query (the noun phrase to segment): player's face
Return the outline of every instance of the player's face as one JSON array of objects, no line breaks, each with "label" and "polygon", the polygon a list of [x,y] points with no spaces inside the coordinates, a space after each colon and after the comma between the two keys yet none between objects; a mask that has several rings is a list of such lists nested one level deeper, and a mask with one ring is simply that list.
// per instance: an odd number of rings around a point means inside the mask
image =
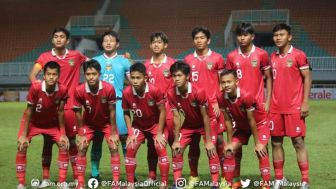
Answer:
[{"label": "player's face", "polygon": [[200,32],[196,34],[193,40],[194,44],[194,46],[195,46],[197,50],[202,50],[207,48],[210,43],[210,39],[208,39],[206,35],[202,32]]},{"label": "player's face", "polygon": [[110,35],[105,35],[107,36],[104,36],[102,44],[104,51],[108,53],[112,53],[112,52],[116,51],[119,46],[119,44],[116,39],[116,38]]},{"label": "player's face", "polygon": [[288,30],[280,30],[276,32],[273,35],[273,40],[275,44],[278,48],[281,48],[287,46],[290,41],[291,41],[292,37],[287,31]]},{"label": "player's face", "polygon": [[52,40],[52,44],[53,44],[55,48],[65,48],[68,43],[69,43],[69,39],[67,39],[66,34],[63,32],[56,32],[53,36]]},{"label": "player's face", "polygon": [[189,80],[189,75],[185,75],[182,71],[177,71],[173,73],[172,76],[175,86],[179,88],[185,86],[186,84]]},{"label": "player's face", "polygon": [[142,73],[141,73],[137,71],[134,71],[130,73],[130,75],[131,83],[135,90],[140,90],[144,89],[146,84],[147,76]]},{"label": "player's face", "polygon": [[45,73],[44,74],[44,79],[46,83],[48,86],[52,86],[56,84],[58,80],[59,76],[59,74],[56,68],[52,69],[53,68],[47,68]]},{"label": "player's face", "polygon": [[86,80],[89,86],[97,86],[99,82],[100,73],[94,68],[88,68],[85,73]]},{"label": "player's face", "polygon": [[159,37],[157,38],[153,38],[155,39],[151,42],[150,47],[154,54],[162,54],[164,51],[168,46],[168,44],[164,43],[164,41]]},{"label": "player's face", "polygon": [[254,39],[254,35],[249,33],[245,33],[241,35],[237,35],[237,39],[239,46],[244,47],[246,47],[250,45]]},{"label": "player's face", "polygon": [[235,91],[238,85],[238,79],[237,79],[232,75],[234,74],[228,74],[223,76],[220,79],[220,83],[222,90],[223,88],[226,93],[231,93]]}]

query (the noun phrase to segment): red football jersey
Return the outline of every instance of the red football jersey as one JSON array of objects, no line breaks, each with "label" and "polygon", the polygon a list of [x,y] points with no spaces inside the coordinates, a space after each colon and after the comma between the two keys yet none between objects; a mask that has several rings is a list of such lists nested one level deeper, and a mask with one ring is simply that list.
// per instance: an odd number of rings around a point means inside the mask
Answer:
[{"label": "red football jersey", "polygon": [[237,97],[235,101],[231,101],[228,96],[224,91],[218,94],[217,98],[219,106],[222,111],[224,111],[231,117],[232,121],[235,121],[236,128],[242,130],[249,131],[250,129],[249,123],[247,117],[247,111],[254,111],[254,114],[256,122],[257,123],[264,121],[265,121],[266,115],[262,108],[257,102],[257,101],[251,93],[248,93],[243,90],[239,88],[237,88]]},{"label": "red football jersey", "polygon": [[303,82],[300,70],[309,69],[309,64],[306,57],[305,53],[298,49],[292,47],[289,50],[287,56],[282,56],[277,52],[272,53],[271,58],[271,64],[273,75],[273,85],[271,105],[270,113],[279,113],[284,114],[299,113],[302,104],[304,91]]},{"label": "red football jersey", "polygon": [[185,128],[200,128],[204,127],[203,117],[200,110],[200,106],[208,108],[208,100],[205,93],[204,89],[196,87],[191,83],[189,81],[188,86],[188,90],[187,95],[186,97],[182,96],[176,87],[173,87],[169,90],[167,95],[168,101],[172,110],[176,110],[184,114],[185,119],[182,127]]},{"label": "red football jersey", "polygon": [[224,60],[221,54],[211,51],[210,48],[206,56],[200,57],[198,56],[196,52],[192,53],[185,57],[185,62],[190,65],[191,73],[191,81],[196,87],[204,89],[209,100],[209,103],[215,103],[216,101],[216,95],[219,90],[219,72],[224,69]]},{"label": "red football jersey", "polygon": [[164,94],[160,92],[160,90],[151,84],[146,84],[145,94],[139,97],[134,88],[131,86],[126,87],[123,92],[122,101],[122,106],[124,110],[130,110],[133,114],[133,121],[132,126],[139,129],[143,130],[150,129],[153,125],[158,123],[159,121],[160,112],[158,108],[158,105],[166,103],[165,102]]},{"label": "red football jersey", "polygon": [[158,88],[161,92],[165,94],[169,88],[173,85],[173,82],[172,77],[170,73],[170,67],[175,61],[175,59],[165,56],[165,57],[162,63],[158,65],[156,65],[153,61],[153,57],[150,59],[146,60],[144,64],[146,67],[147,74],[148,76],[149,82]]},{"label": "red football jersey", "polygon": [[72,108],[74,99],[74,92],[76,88],[80,82],[80,71],[81,65],[88,59],[84,55],[77,51],[69,50],[66,49],[66,54],[62,57],[57,56],[53,48],[51,51],[45,52],[40,55],[36,61],[36,63],[42,65],[42,69],[46,63],[50,61],[54,61],[58,63],[61,67],[60,72],[59,82],[68,88],[69,98],[65,108],[68,109]]},{"label": "red football jersey", "polygon": [[59,126],[58,117],[58,108],[61,101],[66,101],[67,97],[68,99],[67,88],[60,84],[56,84],[55,90],[52,94],[46,93],[46,86],[45,81],[40,82],[42,83],[36,82],[31,85],[31,86],[27,96],[27,102],[33,106],[33,111],[32,116],[30,121],[36,126],[45,128],[46,127],[52,127]]},{"label": "red football jersey", "polygon": [[249,92],[256,97],[259,103],[265,102],[264,86],[263,73],[261,73],[265,70],[270,69],[269,60],[268,55],[266,51],[253,45],[251,52],[247,56],[242,53],[240,47],[228,54],[227,59],[226,65],[226,69],[232,69],[236,70],[239,81],[239,87],[244,90]]},{"label": "red football jersey", "polygon": [[97,129],[103,129],[106,125],[110,124],[110,115],[109,104],[116,104],[116,96],[114,87],[108,83],[100,80],[99,85],[99,89],[97,93],[93,94],[90,90],[89,86],[86,82],[77,87],[75,93],[74,105],[73,108],[79,108],[83,106],[85,109],[83,117],[83,123],[88,126]]}]

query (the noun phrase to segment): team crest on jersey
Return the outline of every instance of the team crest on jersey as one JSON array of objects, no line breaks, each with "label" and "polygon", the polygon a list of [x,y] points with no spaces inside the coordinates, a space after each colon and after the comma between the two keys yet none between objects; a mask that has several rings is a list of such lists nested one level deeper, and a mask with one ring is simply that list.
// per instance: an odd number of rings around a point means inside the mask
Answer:
[{"label": "team crest on jersey", "polygon": [[192,65],[192,70],[195,70],[196,66],[194,65]]},{"label": "team crest on jersey", "polygon": [[133,103],[132,105],[132,109],[136,109],[137,108],[136,103]]},{"label": "team crest on jersey", "polygon": [[291,67],[293,64],[293,60],[292,59],[288,59],[287,62],[287,67]]},{"label": "team crest on jersey", "polygon": [[107,102],[107,97],[106,96],[102,96],[101,99],[101,103],[103,103],[103,104]]},{"label": "team crest on jersey", "polygon": [[213,66],[213,63],[212,62],[208,62],[207,65],[208,70],[211,70]]},{"label": "team crest on jersey", "polygon": [[42,98],[39,98],[38,103],[41,104],[42,104]]},{"label": "team crest on jersey", "polygon": [[74,66],[74,60],[72,59],[71,58],[68,62],[70,66]]},{"label": "team crest on jersey", "polygon": [[169,70],[167,69],[163,71],[163,73],[164,77],[168,77],[169,75]]},{"label": "team crest on jersey", "polygon": [[251,61],[251,63],[253,67],[257,67],[258,62],[257,59],[255,59]]},{"label": "team crest on jersey", "polygon": [[149,106],[154,106],[155,103],[153,99],[149,99],[147,102]]},{"label": "team crest on jersey", "polygon": [[105,67],[106,70],[109,71],[112,69],[112,65],[111,64],[107,64]]},{"label": "team crest on jersey", "polygon": [[197,107],[198,103],[195,99],[194,101],[191,102],[191,106],[193,107]]}]

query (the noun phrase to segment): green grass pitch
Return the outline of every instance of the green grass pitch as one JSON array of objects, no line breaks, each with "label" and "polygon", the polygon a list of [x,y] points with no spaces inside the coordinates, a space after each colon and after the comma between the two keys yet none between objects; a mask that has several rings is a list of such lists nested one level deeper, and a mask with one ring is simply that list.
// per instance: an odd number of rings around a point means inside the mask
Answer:
[{"label": "green grass pitch", "polygon": [[[311,188],[322,189],[335,188],[336,174],[335,160],[336,142],[336,101],[310,101],[310,115],[307,121],[307,131],[306,144],[309,152]],[[0,138],[1,142],[0,149],[0,177],[1,179],[0,188],[8,189],[16,187],[17,181],[15,173],[15,161],[17,132],[19,128],[19,124],[23,111],[25,107],[25,103],[0,103]],[[42,136],[34,137],[28,149],[28,161],[26,178],[27,188],[31,188],[30,181],[34,178],[41,179],[42,173],[41,166]],[[260,180],[258,168],[258,162],[253,151],[253,140],[251,136],[250,144],[243,149],[243,155],[241,175],[243,179],[249,179],[256,181]],[[297,163],[294,149],[288,137],[285,141],[285,151],[286,155],[285,168],[285,175],[288,180],[296,182],[300,180],[300,174]],[[138,164],[136,174],[138,180],[144,180],[147,174],[146,145],[142,145],[138,153],[137,158]],[[100,170],[104,180],[110,180],[111,174],[109,163],[109,152],[105,143]],[[201,180],[210,180],[207,158],[201,145],[202,152],[199,167],[199,171]],[[52,181],[57,181],[57,169],[56,165],[57,155],[57,147],[54,145],[53,154],[53,160],[51,170],[51,177]],[[185,178],[187,178],[189,173],[187,160],[185,162],[183,172]],[[125,171],[124,166],[122,163],[121,179],[125,181]],[[90,170],[90,164],[87,165],[86,178],[89,178]],[[72,180],[71,171],[68,175],[68,181]],[[172,184],[172,174],[170,168],[170,184]],[[168,150],[170,155],[170,148]],[[274,174],[272,168],[272,175]]]}]

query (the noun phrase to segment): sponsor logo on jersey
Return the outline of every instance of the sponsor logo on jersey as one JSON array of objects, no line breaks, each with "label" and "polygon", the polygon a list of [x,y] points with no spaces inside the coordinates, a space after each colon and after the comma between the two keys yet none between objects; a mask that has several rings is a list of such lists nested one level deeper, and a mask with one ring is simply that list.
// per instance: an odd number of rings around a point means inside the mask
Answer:
[{"label": "sponsor logo on jersey", "polygon": [[213,63],[212,62],[208,62],[207,65],[208,70],[211,70],[213,66]]},{"label": "sponsor logo on jersey", "polygon": [[112,69],[112,65],[111,64],[107,64],[105,67],[106,70],[109,71]]},{"label": "sponsor logo on jersey", "polygon": [[292,59],[288,59],[287,62],[287,67],[292,67],[293,63],[293,60]]},{"label": "sponsor logo on jersey", "polygon": [[251,61],[251,63],[253,67],[257,67],[258,61],[255,59]]},{"label": "sponsor logo on jersey", "polygon": [[238,62],[236,62],[236,66],[239,67],[240,67],[240,63]]},{"label": "sponsor logo on jersey", "polygon": [[136,103],[133,103],[132,105],[132,109],[136,109],[137,108]]},{"label": "sponsor logo on jersey", "polygon": [[72,59],[70,59],[68,63],[69,63],[70,66],[74,66],[74,60]]}]

